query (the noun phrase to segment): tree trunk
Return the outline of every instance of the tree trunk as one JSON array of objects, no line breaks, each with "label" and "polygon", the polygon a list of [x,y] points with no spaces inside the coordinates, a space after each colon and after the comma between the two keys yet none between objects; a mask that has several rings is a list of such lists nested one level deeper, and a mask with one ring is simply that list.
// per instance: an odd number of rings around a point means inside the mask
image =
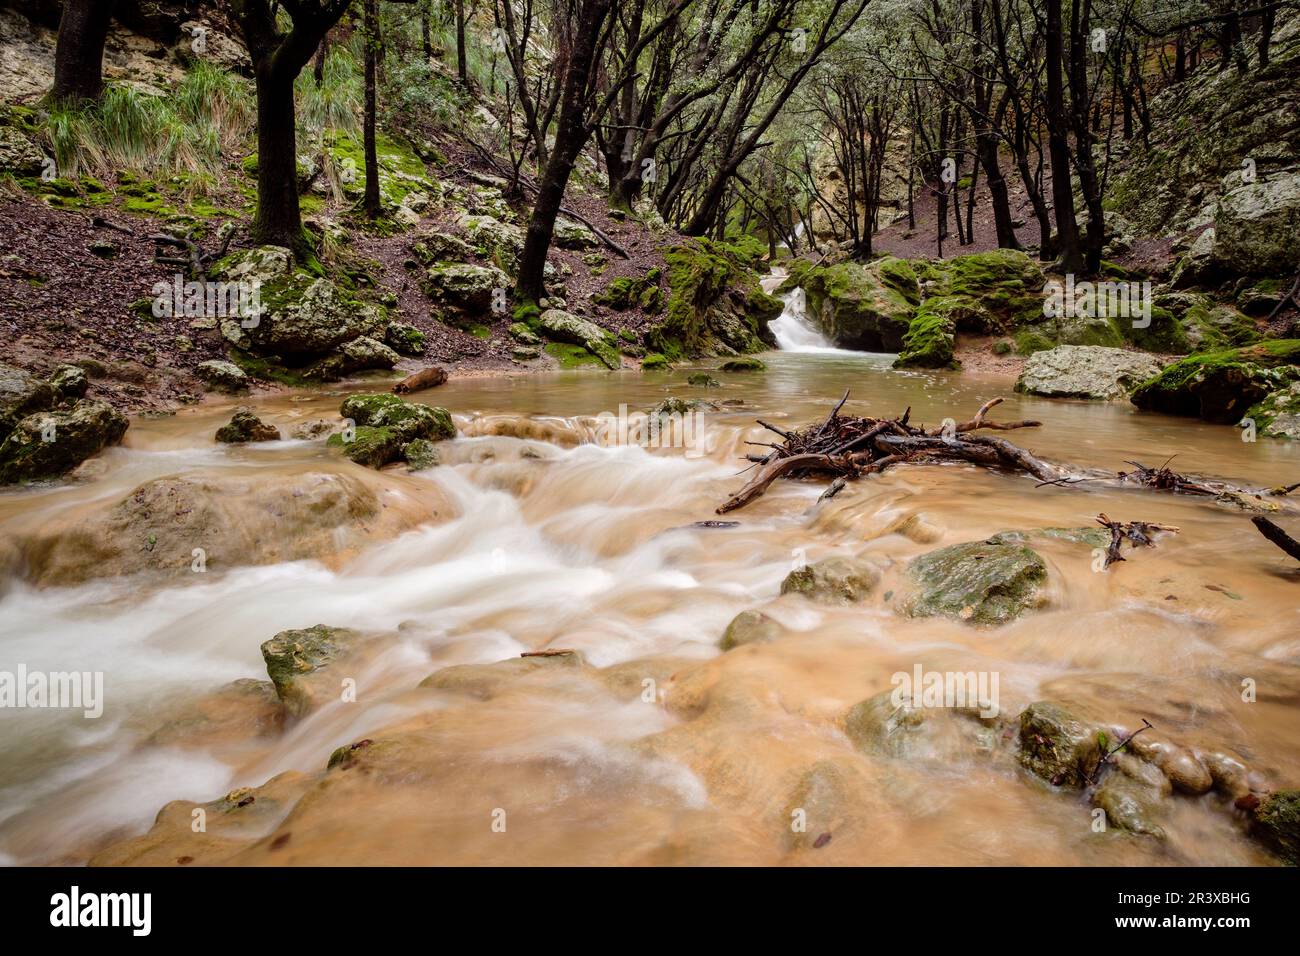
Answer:
[{"label": "tree trunk", "polygon": [[421,7],[421,34],[423,55],[426,61],[431,61],[433,57],[433,49],[431,35],[431,29],[430,0],[422,0]]},{"label": "tree trunk", "polygon": [[323,36],[319,44],[315,55],[313,72],[314,76],[314,82],[317,89],[322,87],[324,80],[324,71],[328,53],[329,40],[327,35]]},{"label": "tree trunk", "polygon": [[466,23],[464,0],[456,0],[455,7],[457,58],[457,73],[459,82],[463,87],[468,85],[466,45],[465,35]]},{"label": "tree trunk", "polygon": [[256,81],[258,108],[258,204],[251,232],[256,243],[284,246],[300,254],[307,248],[301,222],[297,183],[293,78],[268,69],[258,70]]},{"label": "tree trunk", "polygon": [[1046,0],[1045,64],[1046,70],[1047,118],[1052,179],[1052,192],[1057,231],[1057,244],[1063,271],[1080,272],[1084,264],[1074,209],[1068,136],[1069,124],[1064,105],[1062,0]]},{"label": "tree trunk", "polygon": [[112,0],[66,0],[60,20],[55,59],[55,79],[49,96],[52,101],[74,101],[97,100],[103,91],[102,64],[104,47],[114,5]]},{"label": "tree trunk", "polygon": [[376,138],[377,86],[377,56],[380,42],[378,20],[378,0],[364,0],[365,57],[364,64],[364,126],[363,131],[365,171],[365,186],[363,202],[364,214],[371,219],[377,219],[382,213]]},{"label": "tree trunk", "polygon": [[519,266],[516,293],[518,301],[534,303],[545,295],[544,271],[555,223],[568,181],[577,158],[593,132],[586,122],[586,92],[594,65],[597,43],[613,0],[583,0],[575,30],[573,47],[565,77],[553,148],[538,185],[538,192],[529,222]]}]

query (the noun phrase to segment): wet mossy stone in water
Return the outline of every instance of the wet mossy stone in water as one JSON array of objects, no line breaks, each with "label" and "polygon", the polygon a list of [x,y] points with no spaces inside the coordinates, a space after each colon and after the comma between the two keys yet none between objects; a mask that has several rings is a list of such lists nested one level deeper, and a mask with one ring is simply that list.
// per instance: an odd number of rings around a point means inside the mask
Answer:
[{"label": "wet mossy stone in water", "polygon": [[51,408],[57,397],[55,388],[48,382],[25,370],[5,364],[0,364],[0,439],[6,437],[22,419],[31,414]]},{"label": "wet mossy stone in water", "polygon": [[1096,547],[1107,547],[1111,540],[1110,532],[1098,526],[1090,527],[1084,526],[1074,528],[1054,527],[1026,530],[1011,530],[998,533],[985,540],[990,544],[1023,544],[1032,539],[1054,539]]},{"label": "wet mossy stone in water", "polygon": [[233,415],[231,421],[217,430],[215,440],[222,443],[232,444],[261,442],[279,440],[280,434],[276,427],[263,422],[249,410],[240,410]]},{"label": "wet mossy stone in water", "polygon": [[872,592],[881,579],[881,572],[872,565],[853,559],[841,557],[830,557],[790,572],[781,585],[781,594],[801,594],[809,598],[823,603],[844,604],[862,601]]},{"label": "wet mossy stone in water", "polygon": [[1131,401],[1140,408],[1176,415],[1196,416],[1213,423],[1232,424],[1239,422],[1249,408],[1300,377],[1300,339],[1280,339],[1266,341],[1240,348],[1198,353],[1175,362],[1132,392]]},{"label": "wet mossy stone in water", "polygon": [[555,342],[583,347],[610,369],[618,369],[622,363],[613,342],[613,336],[595,323],[559,309],[548,309],[541,314],[538,321],[538,328],[540,332]]},{"label": "wet mossy stone in water", "polygon": [[1161,823],[1163,815],[1163,798],[1168,794],[1168,783],[1156,768],[1127,755],[1121,754],[1115,758],[1116,766],[1108,771],[1092,797],[1093,805],[1103,809],[1110,826],[1132,833],[1163,839],[1166,835]]},{"label": "wet mossy stone in water", "polygon": [[907,757],[915,752],[919,740],[918,736],[926,720],[926,713],[908,700],[895,704],[893,690],[883,692],[856,704],[847,714],[845,732],[857,749],[865,753],[897,757]]},{"label": "wet mossy stone in water", "polygon": [[1038,554],[1024,545],[991,543],[982,541],[950,546],[918,557],[908,565],[907,574],[912,584],[912,592],[903,604],[902,611],[912,617],[946,616],[977,625],[999,625],[1013,620],[1025,610],[1042,604],[1041,586],[1047,581],[1047,566]]},{"label": "wet mossy stone in water", "polygon": [[303,678],[332,662],[344,652],[357,635],[351,630],[319,624],[308,628],[282,631],[261,645],[261,650],[269,676],[282,703],[291,714],[298,716],[310,709],[311,695],[303,683]]},{"label": "wet mossy stone in water", "polygon": [[687,380],[687,384],[694,387],[702,387],[706,388],[713,387],[718,387],[719,383],[710,375],[706,373],[694,373],[689,376]]},{"label": "wet mossy stone in water", "polygon": [[791,264],[789,276],[777,290],[781,294],[799,287],[804,290],[809,318],[839,347],[865,351],[902,351],[904,338],[921,300],[921,286],[910,262],[888,256],[867,264],[845,262],[827,266],[795,262]]},{"label": "wet mossy stone in water", "polygon": [[779,623],[761,611],[750,609],[741,612],[730,622],[718,646],[725,651],[747,644],[768,643],[782,635],[784,629]]},{"label": "wet mossy stone in water", "polygon": [[721,371],[730,373],[747,372],[761,372],[766,371],[767,367],[761,360],[748,356],[743,356],[725,361],[720,367]]},{"label": "wet mossy stone in water", "polygon": [[0,446],[0,485],[60,477],[109,446],[120,442],[128,427],[127,418],[105,402],[82,399],[68,407],[35,413],[19,419],[9,430]]},{"label": "wet mossy stone in water", "polygon": [[[389,393],[370,393],[350,396],[340,405],[340,414],[354,423],[355,428],[332,435],[327,441],[328,445],[339,447],[350,460],[367,467],[378,468],[404,457],[404,450],[420,439],[432,442],[453,438],[456,430],[450,414],[445,408],[409,402]],[[416,445],[417,460],[423,456],[422,446]]]},{"label": "wet mossy stone in water", "polygon": [[1253,812],[1253,832],[1278,855],[1292,865],[1300,865],[1300,790],[1275,791],[1264,799]]},{"label": "wet mossy stone in water", "polygon": [[1085,786],[1101,758],[1101,740],[1098,729],[1077,719],[1062,706],[1052,702],[1035,702],[1018,716],[1019,763],[1032,773],[1055,786],[1080,789]]},{"label": "wet mossy stone in water", "polygon": [[651,353],[644,358],[641,364],[642,369],[646,371],[665,370],[669,370],[673,367],[664,355],[656,353]]},{"label": "wet mossy stone in water", "polygon": [[402,449],[402,456],[407,463],[409,470],[414,471],[424,470],[439,464],[440,458],[436,444],[426,439],[417,439],[406,444]]}]

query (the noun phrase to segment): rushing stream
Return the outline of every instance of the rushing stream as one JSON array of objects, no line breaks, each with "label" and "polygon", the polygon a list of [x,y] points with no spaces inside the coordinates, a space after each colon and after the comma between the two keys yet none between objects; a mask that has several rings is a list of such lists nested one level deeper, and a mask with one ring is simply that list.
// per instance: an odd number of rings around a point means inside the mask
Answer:
[{"label": "rushing stream", "polygon": [[[396,509],[436,508],[439,518],[351,553],[167,578],[94,577],[79,586],[35,588],[15,574],[0,587],[0,669],[103,671],[106,708],[98,720],[61,710],[0,710],[0,862],[84,862],[113,842],[145,832],[168,801],[209,801],[292,770],[317,775],[335,747],[404,728],[403,775],[346,778],[349,789],[296,810],[291,862],[732,863],[782,861],[792,790],[807,766],[826,759],[848,768],[851,810],[816,863],[1266,863],[1270,858],[1250,842],[1216,795],[1173,801],[1167,841],[1099,837],[1079,796],[1050,792],[1011,769],[957,749],[907,761],[857,754],[841,731],[844,712],[914,666],[999,672],[1003,712],[1053,697],[1130,727],[1147,717],[1165,737],[1233,752],[1272,785],[1300,784],[1300,579],[1241,513],[1193,499],[1103,487],[1035,487],[1032,480],[958,466],[897,468],[818,504],[824,485],[782,481],[723,528],[693,527],[743,483],[745,440],[764,441],[754,418],[792,427],[822,418],[847,387],[850,413],[965,419],[988,397],[1006,396],[995,418],[1042,420],[1043,426],[1007,435],[1047,459],[1118,469],[1128,458],[1268,486],[1297,480],[1300,448],[1279,442],[1244,443],[1236,430],[1139,412],[1126,405],[1054,402],[1016,395],[1007,379],[890,370],[887,358],[808,349],[769,355],[766,375],[723,375],[720,389],[687,389],[683,368],[671,373],[572,373],[458,380],[414,398],[448,406],[462,431],[434,469],[369,474],[315,440],[221,447],[211,437],[233,406],[215,403],[133,423],[123,447],[108,451],[98,480],[0,495],[0,530],[26,561],[39,558],[30,542],[73,533],[85,515],[161,475],[236,476],[250,488],[311,473],[355,474]],[[906,560],[939,547],[1013,529],[1089,525],[1097,513],[1176,525],[1182,531],[1098,574],[1089,549],[1063,540],[1035,544],[1050,566],[1049,605],[997,630],[898,615],[886,603]],[[323,623],[388,635],[357,674],[358,700],[330,704],[280,734],[231,718],[197,730],[175,716],[240,678],[267,678],[259,646],[278,631]],[[649,408],[669,390],[681,396],[744,400],[706,413],[702,449],[601,447],[594,416]],[[547,669],[516,690],[470,698],[416,686],[450,664],[494,662],[546,647],[579,649],[602,679]],[[880,592],[861,605],[830,608],[778,590],[793,563],[835,554],[867,557],[885,573]],[[256,413],[287,431],[295,421],[337,417],[340,392],[255,400]],[[720,654],[717,640],[737,612],[758,606],[789,630],[779,641]],[[244,839],[251,842],[284,820],[287,802]],[[489,826],[498,807],[510,814],[509,838]],[[1243,678],[1258,685],[1256,702],[1241,701]],[[646,680],[668,693],[646,701]]]}]

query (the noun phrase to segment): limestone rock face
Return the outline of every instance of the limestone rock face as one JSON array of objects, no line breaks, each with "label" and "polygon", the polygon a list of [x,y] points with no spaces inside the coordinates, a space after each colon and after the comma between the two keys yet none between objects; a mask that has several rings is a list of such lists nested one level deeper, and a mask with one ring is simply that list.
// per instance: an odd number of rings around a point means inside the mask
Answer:
[{"label": "limestone rock face", "polygon": [[1035,353],[1029,357],[1016,384],[1016,391],[1051,397],[1083,398],[1109,401],[1125,397],[1137,386],[1158,374],[1161,369],[1160,363],[1147,354],[1098,346],[1066,346]]},{"label": "limestone rock face", "polygon": [[1139,407],[1169,414],[1195,416],[1214,423],[1234,424],[1240,421],[1250,408],[1273,393],[1286,388],[1300,376],[1295,363],[1300,362],[1300,340],[1266,340],[1251,346],[1197,353],[1175,362],[1133,392],[1131,401]]},{"label": "limestone rock face", "polygon": [[610,343],[610,334],[595,323],[559,309],[549,309],[542,313],[539,320],[539,330],[547,337],[558,342],[582,346],[598,358],[607,368],[616,369],[621,364],[617,350]]}]

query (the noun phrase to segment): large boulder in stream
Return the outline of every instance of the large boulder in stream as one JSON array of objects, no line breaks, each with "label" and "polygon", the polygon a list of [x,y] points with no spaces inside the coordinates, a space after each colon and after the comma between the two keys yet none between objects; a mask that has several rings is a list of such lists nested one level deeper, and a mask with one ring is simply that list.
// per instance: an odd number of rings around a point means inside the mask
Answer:
[{"label": "large boulder in stream", "polygon": [[1099,732],[1096,727],[1077,718],[1064,707],[1054,702],[1037,702],[1025,709],[1018,717],[1019,761],[1030,772],[1055,786],[1079,789],[1083,788],[1095,770],[1101,758]]},{"label": "large boulder in stream", "polygon": [[1160,372],[1161,364],[1149,355],[1115,348],[1065,345],[1030,355],[1014,388],[1019,392],[1058,398],[1079,398],[1109,401],[1125,397],[1135,388]]},{"label": "large boulder in stream", "polygon": [[1247,411],[1246,418],[1254,420],[1258,434],[1265,437],[1296,440],[1300,440],[1300,377],[1289,385],[1270,394],[1266,399]]},{"label": "large boulder in stream", "polygon": [[109,446],[120,442],[128,427],[127,418],[106,402],[81,399],[67,406],[26,416],[18,421],[0,444],[0,485],[60,477]]},{"label": "large boulder in stream", "polygon": [[881,579],[881,572],[873,565],[859,560],[835,556],[790,571],[781,586],[781,594],[800,594],[818,602],[832,604],[848,604],[862,601],[873,591]]},{"label": "large boulder in stream", "polygon": [[1249,346],[1193,354],[1168,366],[1157,376],[1139,386],[1132,395],[1132,402],[1140,408],[1178,415],[1196,416],[1213,423],[1232,424],[1238,423],[1252,406],[1300,378],[1300,339],[1265,340]]},{"label": "large boulder in stream", "polygon": [[320,675],[319,671],[347,653],[360,639],[355,631],[318,624],[309,628],[282,631],[260,646],[268,673],[287,716],[294,719],[301,718],[327,701],[340,699],[340,681]]},{"label": "large boulder in stream", "polygon": [[[350,396],[340,405],[340,414],[353,426],[331,436],[327,443],[341,448],[349,460],[373,468],[381,468],[385,465],[405,458],[408,448],[418,442],[441,441],[456,436],[455,426],[447,409],[406,401],[395,395],[384,393],[369,393]],[[420,459],[427,458],[427,449],[421,444],[416,446]]]},{"label": "large boulder in stream", "polygon": [[670,293],[665,316],[645,334],[645,345],[671,362],[687,357],[730,355],[760,351],[775,347],[775,339],[767,324],[782,313],[782,302],[762,290],[757,270],[759,263],[747,248],[701,239],[692,239],[666,249],[665,256]]},{"label": "large boulder in stream", "polygon": [[549,309],[541,313],[537,330],[553,341],[581,346],[601,361],[608,369],[618,369],[621,364],[619,354],[613,343],[613,335],[591,321],[558,309]]},{"label": "large boulder in stream", "polygon": [[1041,605],[1045,599],[1041,589],[1048,577],[1044,560],[1029,547],[1019,544],[982,541],[954,545],[917,557],[906,568],[911,590],[899,608],[909,616],[922,617],[941,615],[977,625],[999,625],[1013,620],[1026,610]]},{"label": "large boulder in stream", "polygon": [[1300,866],[1300,790],[1291,789],[1274,792],[1264,799],[1252,812],[1252,832],[1282,859],[1294,866]]},{"label": "large boulder in stream", "polygon": [[147,481],[118,502],[92,502],[54,520],[33,520],[17,527],[6,570],[39,585],[75,585],[94,579],[145,573],[188,581],[202,581],[207,574],[242,566],[311,559],[335,567],[366,546],[451,514],[452,510],[434,485],[423,484],[419,494],[388,495],[394,478],[364,473],[346,475],[315,471],[279,473],[262,470],[250,474],[178,475]]}]

